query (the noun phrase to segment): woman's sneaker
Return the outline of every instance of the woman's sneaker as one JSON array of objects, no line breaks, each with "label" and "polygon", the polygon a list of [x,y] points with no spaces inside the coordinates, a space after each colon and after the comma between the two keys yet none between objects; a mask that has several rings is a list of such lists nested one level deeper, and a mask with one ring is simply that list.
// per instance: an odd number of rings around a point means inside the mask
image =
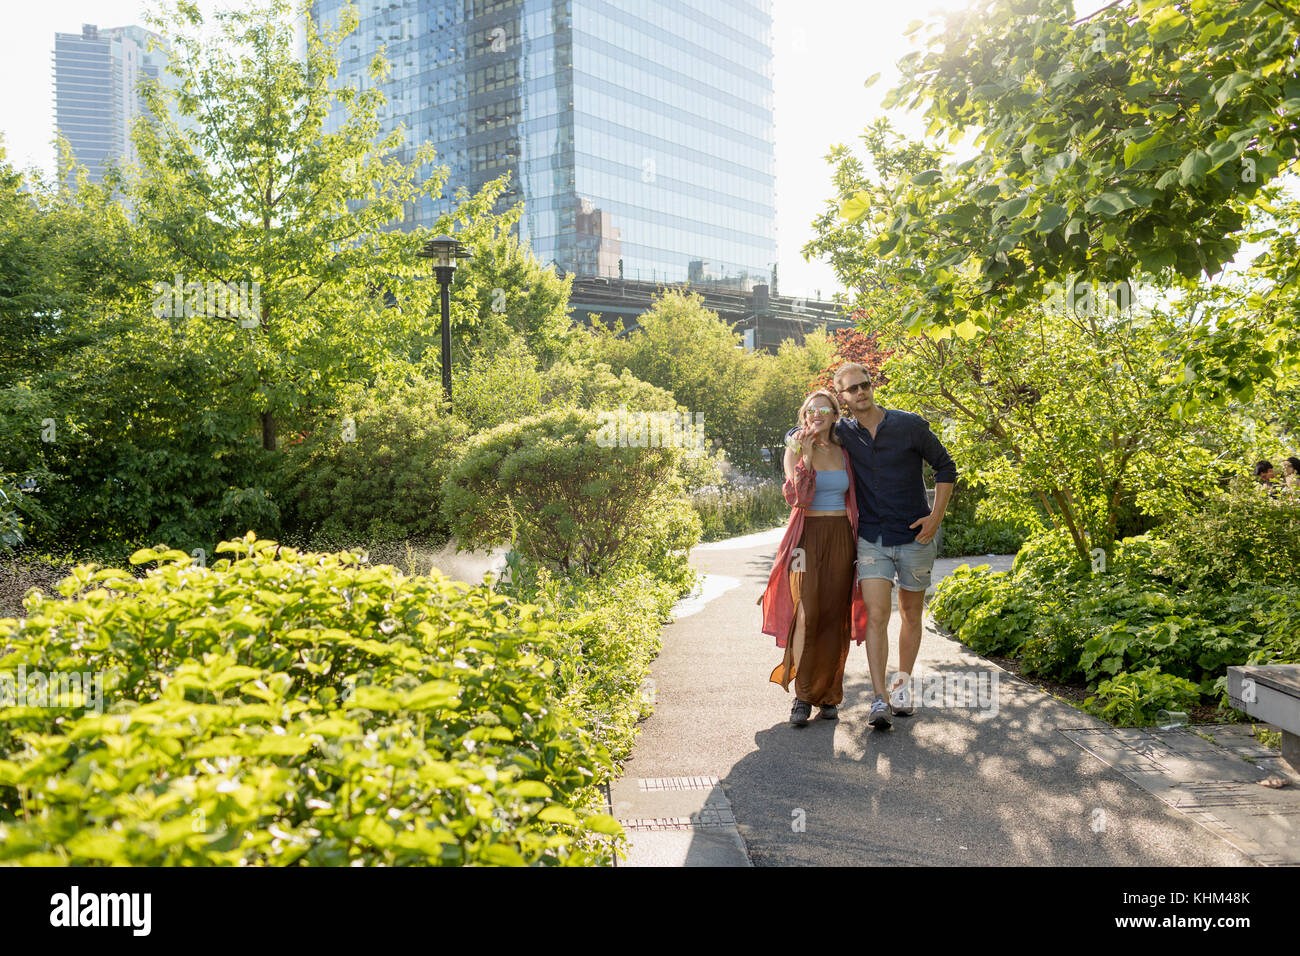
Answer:
[{"label": "woman's sneaker", "polygon": [[900,716],[909,716],[913,714],[913,710],[911,686],[911,678],[909,674],[901,672],[896,676],[904,678],[903,683],[890,693],[889,703],[892,714]]},{"label": "woman's sneaker", "polygon": [[790,717],[790,724],[795,727],[802,727],[808,724],[811,714],[811,703],[796,699]]},{"label": "woman's sneaker", "polygon": [[883,696],[877,695],[871,706],[869,714],[869,724],[880,729],[886,729],[892,726],[892,722],[889,715],[889,708]]}]

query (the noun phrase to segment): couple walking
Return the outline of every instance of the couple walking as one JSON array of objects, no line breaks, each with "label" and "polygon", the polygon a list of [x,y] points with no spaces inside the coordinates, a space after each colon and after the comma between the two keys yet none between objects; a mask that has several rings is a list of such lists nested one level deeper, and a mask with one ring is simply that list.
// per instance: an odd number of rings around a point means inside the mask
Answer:
[{"label": "couple walking", "polygon": [[[891,716],[912,714],[911,672],[919,651],[924,596],[938,549],[936,537],[957,477],[952,458],[921,416],[875,405],[871,373],[859,363],[847,363],[835,371],[834,390],[813,391],[800,407],[799,426],[787,435],[784,493],[793,510],[762,598],[763,628],[786,653],[770,679],[787,691],[793,679],[796,699],[789,722],[805,727],[816,704],[821,718],[837,718],[850,642],[865,643],[874,695],[868,719],[875,728],[891,727]],[[886,688],[892,586],[897,577],[901,626],[899,644],[900,670]],[[933,508],[928,504],[921,461],[933,466],[936,490]]]}]

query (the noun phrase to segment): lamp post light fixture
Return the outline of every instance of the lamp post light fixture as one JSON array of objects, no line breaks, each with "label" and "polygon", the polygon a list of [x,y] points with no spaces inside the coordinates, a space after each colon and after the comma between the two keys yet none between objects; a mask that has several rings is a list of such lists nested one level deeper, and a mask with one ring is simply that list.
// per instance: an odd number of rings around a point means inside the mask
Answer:
[{"label": "lamp post light fixture", "polygon": [[441,235],[427,242],[418,256],[432,260],[434,274],[440,286],[441,314],[441,345],[442,379],[445,396],[449,404],[452,396],[449,303],[449,288],[458,260],[472,257],[469,249],[461,241],[446,235]]}]

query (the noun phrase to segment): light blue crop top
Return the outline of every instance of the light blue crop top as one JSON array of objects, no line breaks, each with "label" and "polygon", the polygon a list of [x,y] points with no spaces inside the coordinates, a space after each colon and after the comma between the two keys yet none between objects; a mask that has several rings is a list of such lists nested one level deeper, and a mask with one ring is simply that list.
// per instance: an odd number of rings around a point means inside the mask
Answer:
[{"label": "light blue crop top", "polygon": [[844,510],[846,506],[845,497],[848,487],[849,476],[846,469],[828,471],[817,471],[815,477],[815,495],[809,509],[827,511]]}]

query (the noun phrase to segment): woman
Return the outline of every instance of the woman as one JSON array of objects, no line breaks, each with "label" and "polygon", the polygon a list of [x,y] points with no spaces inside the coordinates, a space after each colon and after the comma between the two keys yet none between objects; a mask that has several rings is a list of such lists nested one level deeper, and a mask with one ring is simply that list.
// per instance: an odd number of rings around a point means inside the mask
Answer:
[{"label": "woman", "polygon": [[1284,460],[1283,467],[1283,485],[1293,490],[1300,489],[1300,457],[1290,456]]},{"label": "woman", "polygon": [[819,718],[836,719],[843,696],[843,676],[851,637],[860,644],[865,638],[866,612],[854,575],[857,531],[857,510],[850,460],[833,431],[840,414],[839,402],[830,391],[818,390],[809,395],[799,410],[800,427],[786,451],[784,495],[793,508],[766,589],[759,601],[763,608],[763,633],[774,636],[786,654],[769,679],[787,691],[793,678],[796,698],[789,721],[796,727],[807,726],[813,705],[820,707]]}]

